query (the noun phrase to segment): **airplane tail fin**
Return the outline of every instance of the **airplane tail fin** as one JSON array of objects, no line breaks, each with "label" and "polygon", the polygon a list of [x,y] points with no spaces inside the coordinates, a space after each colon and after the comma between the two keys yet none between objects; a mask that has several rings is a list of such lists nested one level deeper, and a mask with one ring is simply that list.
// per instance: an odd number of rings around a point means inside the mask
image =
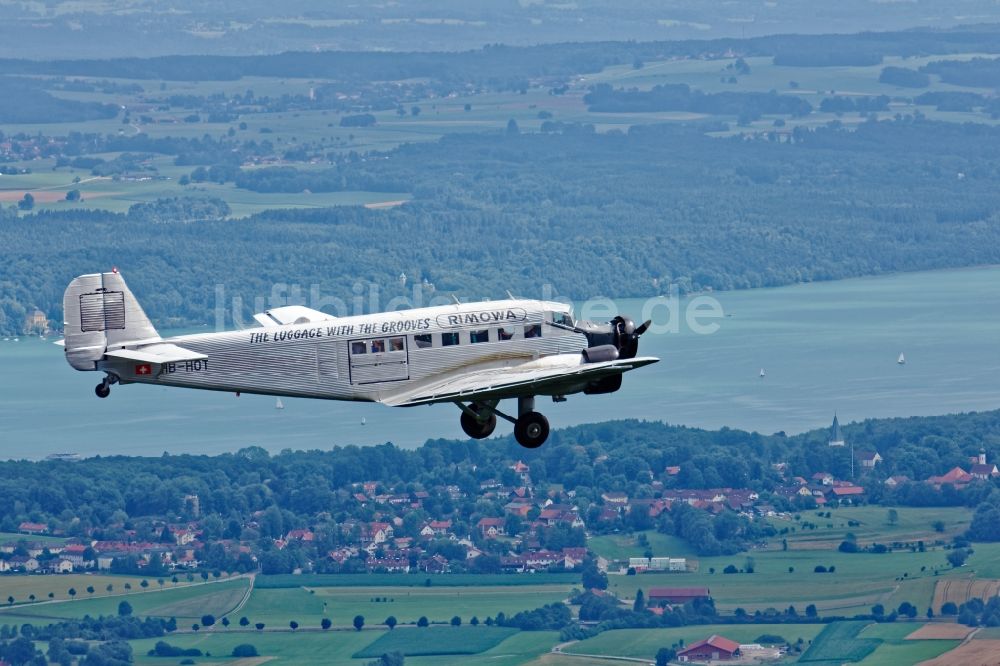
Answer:
[{"label": "airplane tail fin", "polygon": [[119,273],[116,269],[111,272],[79,276],[70,283],[64,294],[64,320],[65,354],[70,365],[79,370],[96,370],[96,364],[105,354],[107,350],[138,342],[152,342],[160,340],[155,329]]}]

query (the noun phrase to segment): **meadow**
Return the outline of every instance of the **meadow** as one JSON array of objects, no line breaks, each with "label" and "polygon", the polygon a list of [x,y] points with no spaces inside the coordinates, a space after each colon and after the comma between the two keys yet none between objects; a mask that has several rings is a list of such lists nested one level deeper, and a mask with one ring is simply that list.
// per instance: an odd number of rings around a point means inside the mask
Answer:
[{"label": "meadow", "polygon": [[873,638],[881,640],[881,645],[858,663],[868,666],[908,666],[925,660],[932,659],[956,647],[961,642],[957,640],[906,640],[906,636],[918,629],[921,625],[913,623],[894,623],[892,624],[873,624],[866,627],[859,634],[860,639]]},{"label": "meadow", "polygon": [[354,655],[356,657],[376,657],[387,652],[400,652],[407,656],[456,655],[468,655],[481,653],[494,647],[514,634],[519,633],[517,629],[502,627],[445,626],[441,627],[413,628],[394,630],[383,633],[381,637]]},{"label": "meadow", "polygon": [[[59,601],[75,599],[80,600],[110,596],[118,596],[128,592],[125,588],[126,584],[130,585],[132,594],[141,591],[142,577],[94,574],[59,574],[57,575],[10,575],[0,576],[0,603],[8,604],[8,597],[13,597],[15,606],[19,607],[23,604],[30,604],[32,594],[35,602],[54,600]],[[159,587],[155,580],[148,581],[151,588]],[[77,592],[75,596],[69,594],[71,588]],[[92,594],[86,590],[91,587],[95,590]],[[173,587],[173,583],[165,582],[166,586]]]},{"label": "meadow", "polygon": [[[779,531],[788,530],[787,534],[782,534],[769,545],[773,548],[780,548],[782,538],[787,540],[789,549],[836,548],[850,533],[854,535],[859,545],[866,546],[875,543],[889,545],[895,542],[911,542],[924,541],[928,547],[936,541],[949,541],[952,537],[965,531],[971,522],[972,511],[964,507],[895,507],[895,523],[890,518],[889,507],[870,505],[855,507],[844,507],[830,510],[831,518],[825,518],[826,511],[804,511],[794,517],[785,515],[770,518],[769,522]],[[940,522],[941,531],[936,531],[934,524]]]},{"label": "meadow", "polygon": [[[394,636],[411,633],[434,632],[436,628],[424,629],[397,629],[393,631],[299,631],[292,635],[291,631],[277,632],[267,631],[263,632],[227,630],[217,627],[211,631],[194,634],[173,635],[167,639],[170,644],[185,648],[199,648],[212,656],[196,659],[200,663],[227,663],[233,661],[229,656],[234,646],[244,643],[253,644],[261,655],[276,664],[295,664],[324,666],[330,664],[367,664],[371,657],[356,657],[357,654],[384,640],[390,633]],[[556,632],[515,632],[505,638],[496,633],[506,631],[481,628],[483,635],[500,636],[500,642],[477,654],[419,656],[407,657],[407,666],[461,666],[467,664],[487,664],[491,666],[516,666],[528,663],[549,651],[558,639]],[[163,658],[149,657],[145,654],[160,639],[144,639],[131,642],[136,656],[135,663],[141,665],[164,664]],[[441,627],[441,631],[453,631],[451,627]]]},{"label": "meadow", "polygon": [[875,651],[880,644],[880,638],[862,638],[858,636],[869,623],[863,622],[839,622],[828,625],[812,642],[809,647],[799,659],[799,663],[818,662],[832,662],[859,661]]},{"label": "meadow", "polygon": [[424,615],[431,622],[447,623],[456,615],[467,623],[474,615],[481,621],[500,612],[510,615],[522,610],[529,610],[545,604],[564,600],[570,595],[571,585],[555,585],[446,587],[333,587],[278,589],[256,588],[239,615],[248,617],[253,623],[264,622],[269,626],[285,626],[292,618],[304,626],[318,626],[323,618],[328,618],[337,626],[350,626],[354,615],[363,615],[369,625],[381,624],[388,616],[394,616],[400,624],[414,623]]},{"label": "meadow", "polygon": [[[9,622],[31,622],[36,624],[52,622],[89,615],[93,616],[117,614],[119,602],[126,600],[132,606],[134,614],[142,616],[175,617],[180,621],[198,619],[205,614],[221,616],[235,608],[244,596],[249,582],[247,578],[224,581],[173,586],[169,581],[162,590],[154,580],[149,590],[141,590],[137,581],[133,581],[133,590],[128,594],[97,595],[96,588],[94,598],[82,598],[80,593],[75,600],[14,606],[11,610],[0,609],[0,625]],[[81,578],[96,578],[100,577],[81,576]]]}]

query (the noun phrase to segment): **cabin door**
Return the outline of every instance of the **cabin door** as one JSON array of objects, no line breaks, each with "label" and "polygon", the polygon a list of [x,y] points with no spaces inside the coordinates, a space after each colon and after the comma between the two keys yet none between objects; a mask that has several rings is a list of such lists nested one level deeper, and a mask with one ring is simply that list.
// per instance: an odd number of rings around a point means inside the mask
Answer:
[{"label": "cabin door", "polygon": [[406,336],[392,336],[354,340],[349,343],[349,351],[351,383],[356,385],[405,380],[409,379],[408,356]]}]

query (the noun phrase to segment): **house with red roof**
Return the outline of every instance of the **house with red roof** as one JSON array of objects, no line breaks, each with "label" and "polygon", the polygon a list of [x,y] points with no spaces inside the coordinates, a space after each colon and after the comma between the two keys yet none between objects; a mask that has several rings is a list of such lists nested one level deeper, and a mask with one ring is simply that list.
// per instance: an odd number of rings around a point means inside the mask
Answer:
[{"label": "house with red roof", "polygon": [[969,484],[973,479],[972,475],[959,467],[955,467],[943,475],[937,476],[932,476],[927,479],[927,482],[939,488],[943,485],[951,484],[957,488],[961,488]]},{"label": "house with red roof", "polygon": [[49,530],[48,525],[44,523],[22,522],[18,528],[18,532],[35,535],[47,533]]},{"label": "house with red roof", "polygon": [[494,538],[505,535],[505,522],[504,518],[498,518],[484,517],[477,523],[477,527],[484,538]]},{"label": "house with red roof", "polygon": [[740,646],[738,642],[714,634],[706,639],[700,640],[677,652],[677,659],[682,662],[689,662],[726,661],[740,658]]},{"label": "house with red roof", "polygon": [[710,598],[710,592],[708,587],[685,587],[683,588],[655,587],[649,589],[647,597],[651,603],[684,604],[699,599],[706,599]]},{"label": "house with red roof", "polygon": [[287,541],[296,541],[311,542],[315,540],[315,533],[307,529],[293,529],[295,530],[290,530],[285,539]]}]

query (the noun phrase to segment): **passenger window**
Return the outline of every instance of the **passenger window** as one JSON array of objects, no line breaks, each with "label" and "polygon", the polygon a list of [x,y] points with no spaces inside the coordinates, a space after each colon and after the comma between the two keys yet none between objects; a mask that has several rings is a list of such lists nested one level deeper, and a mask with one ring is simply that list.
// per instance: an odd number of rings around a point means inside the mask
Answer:
[{"label": "passenger window", "polygon": [[459,333],[455,332],[450,333],[441,333],[442,341],[442,346],[450,346],[459,344]]},{"label": "passenger window", "polygon": [[389,351],[397,352],[404,350],[404,339],[400,337],[389,338]]},{"label": "passenger window", "polygon": [[500,328],[498,331],[498,337],[500,341],[505,341],[513,339],[515,333],[515,329]]},{"label": "passenger window", "polygon": [[474,330],[470,332],[470,343],[478,343],[489,342],[489,329],[483,329],[481,330]]},{"label": "passenger window", "polygon": [[533,324],[525,327],[525,338],[538,338],[542,337],[542,330],[541,325],[537,324]]},{"label": "passenger window", "polygon": [[351,351],[352,355],[360,355],[366,353],[366,344],[362,341],[356,341],[351,343]]},{"label": "passenger window", "polygon": [[381,353],[385,351],[385,344],[384,340],[373,340],[371,343],[371,353]]},{"label": "passenger window", "polygon": [[428,348],[432,346],[432,334],[419,334],[414,336],[414,343],[417,348]]}]

